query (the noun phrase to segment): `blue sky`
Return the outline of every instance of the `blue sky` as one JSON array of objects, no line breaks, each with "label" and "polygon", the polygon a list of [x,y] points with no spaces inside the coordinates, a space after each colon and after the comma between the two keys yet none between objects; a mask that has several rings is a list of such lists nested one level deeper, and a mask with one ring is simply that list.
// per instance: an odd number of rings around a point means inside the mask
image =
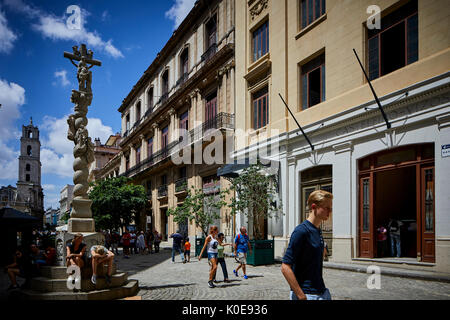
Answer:
[{"label": "blue sky", "polygon": [[[73,106],[70,100],[71,90],[76,88],[76,70],[69,60],[63,58],[63,51],[72,51],[72,46],[86,43],[88,48],[94,50],[94,58],[102,61],[102,67],[93,67],[93,101],[88,113],[89,122],[88,129],[92,139],[99,137],[103,143],[112,134],[120,131],[120,114],[117,110],[123,100],[193,6],[195,0],[131,0],[127,1],[95,0],[86,1],[46,0],[0,0],[0,105],[0,185],[16,185],[18,174],[19,141],[23,124],[28,125],[31,116],[40,130],[42,173],[42,182],[45,198],[45,207],[58,207],[59,193],[63,186],[72,183],[73,143],[67,140],[67,116],[72,113]],[[73,14],[65,12],[70,5],[77,5],[81,10],[81,30],[68,29],[66,22]]]}]

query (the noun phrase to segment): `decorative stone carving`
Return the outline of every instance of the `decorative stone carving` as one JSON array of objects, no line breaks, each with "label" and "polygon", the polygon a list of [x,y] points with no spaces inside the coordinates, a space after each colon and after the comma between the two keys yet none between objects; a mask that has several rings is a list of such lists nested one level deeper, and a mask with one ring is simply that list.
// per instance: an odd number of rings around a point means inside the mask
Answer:
[{"label": "decorative stone carving", "polygon": [[268,0],[261,0],[255,4],[250,10],[251,19],[254,20],[255,18],[256,17],[260,15],[262,11],[268,7]]}]

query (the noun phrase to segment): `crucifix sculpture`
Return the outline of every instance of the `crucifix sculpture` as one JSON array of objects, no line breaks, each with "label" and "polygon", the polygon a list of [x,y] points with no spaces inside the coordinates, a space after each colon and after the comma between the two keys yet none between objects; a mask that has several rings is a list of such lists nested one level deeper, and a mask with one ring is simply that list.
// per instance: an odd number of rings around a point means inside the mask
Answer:
[{"label": "crucifix sculpture", "polygon": [[[101,66],[101,62],[93,59],[93,52],[86,49],[86,45],[82,43],[80,52],[77,46],[73,46],[73,53],[64,52],[64,57],[69,59],[73,65],[77,68],[77,77],[79,86],[78,90],[72,90],[71,102],[75,104],[74,110],[74,114],[70,115],[67,121],[69,126],[67,138],[75,143],[73,151],[74,157],[74,162],[73,166],[74,172],[73,180],[75,185],[73,193],[72,210],[68,224],[68,231],[73,233],[80,232],[95,232],[95,225],[92,217],[91,206],[92,202],[89,198],[87,192],[89,187],[88,182],[89,166],[94,160],[94,146],[88,133],[87,126],[88,121],[87,118],[88,107],[91,103],[93,98],[91,86],[92,80],[92,72],[89,70],[94,66]],[[73,61],[79,61],[78,65]]]}]

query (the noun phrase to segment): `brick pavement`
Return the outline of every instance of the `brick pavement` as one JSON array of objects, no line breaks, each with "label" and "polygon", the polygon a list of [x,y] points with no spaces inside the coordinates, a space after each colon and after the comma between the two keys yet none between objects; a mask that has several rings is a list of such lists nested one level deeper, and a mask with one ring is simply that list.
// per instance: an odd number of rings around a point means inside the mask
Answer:
[{"label": "brick pavement", "polygon": [[[171,264],[171,252],[163,249],[160,253],[151,255],[133,255],[129,260],[118,255],[117,261],[119,269],[130,272],[129,278],[139,280],[140,290],[137,294],[144,300],[217,300],[221,299],[232,300],[288,300],[289,288],[280,271],[280,264],[265,266],[247,266],[247,273],[250,279],[244,280],[241,276],[237,278],[231,271],[238,265],[233,258],[226,259],[229,276],[231,283],[224,283],[221,267],[218,267],[217,280],[219,280],[217,287],[212,289],[207,286],[209,266],[206,258],[199,262],[197,258],[191,257],[191,263],[181,264],[179,255],[176,256],[176,264]],[[334,300],[359,300],[400,299],[426,300],[433,299],[450,299],[450,283],[410,279],[381,275],[381,290],[369,290],[366,285],[369,274],[341,270],[324,269],[324,280],[331,293]]]}]

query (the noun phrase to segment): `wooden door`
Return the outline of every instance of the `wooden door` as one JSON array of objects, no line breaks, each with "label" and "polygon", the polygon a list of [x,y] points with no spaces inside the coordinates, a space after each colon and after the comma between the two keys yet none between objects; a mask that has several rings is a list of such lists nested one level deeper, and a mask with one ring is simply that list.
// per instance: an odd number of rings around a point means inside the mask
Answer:
[{"label": "wooden door", "polygon": [[368,174],[370,175],[361,176],[360,181],[360,192],[359,229],[359,257],[374,258],[374,246],[373,223],[373,173]]},{"label": "wooden door", "polygon": [[421,170],[421,232],[422,242],[421,246],[422,262],[435,262],[435,207],[434,170],[434,166],[424,166]]}]

